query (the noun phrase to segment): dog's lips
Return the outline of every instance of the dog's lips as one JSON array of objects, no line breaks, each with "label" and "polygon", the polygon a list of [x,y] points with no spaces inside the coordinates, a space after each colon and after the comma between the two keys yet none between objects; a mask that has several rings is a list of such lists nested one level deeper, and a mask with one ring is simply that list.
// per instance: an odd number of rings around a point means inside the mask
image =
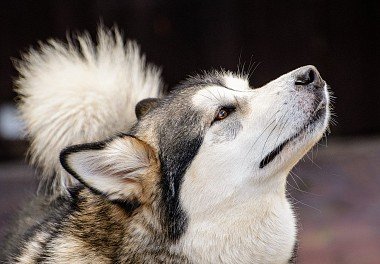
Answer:
[{"label": "dog's lips", "polygon": [[326,100],[322,99],[314,111],[309,120],[299,131],[289,138],[284,141],[275,148],[267,155],[260,161],[259,168],[262,169],[272,161],[273,161],[276,156],[278,156],[288,143],[294,140],[305,133],[308,128],[315,123],[320,120],[326,115]]}]

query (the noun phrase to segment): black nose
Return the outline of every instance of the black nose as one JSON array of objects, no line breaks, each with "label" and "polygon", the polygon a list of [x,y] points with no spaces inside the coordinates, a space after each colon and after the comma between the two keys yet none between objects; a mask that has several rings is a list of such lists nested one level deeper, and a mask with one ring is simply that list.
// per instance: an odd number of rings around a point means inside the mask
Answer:
[{"label": "black nose", "polygon": [[316,68],[313,66],[304,66],[296,71],[295,74],[295,85],[300,86],[306,86],[316,88],[321,88],[324,86],[324,82]]}]

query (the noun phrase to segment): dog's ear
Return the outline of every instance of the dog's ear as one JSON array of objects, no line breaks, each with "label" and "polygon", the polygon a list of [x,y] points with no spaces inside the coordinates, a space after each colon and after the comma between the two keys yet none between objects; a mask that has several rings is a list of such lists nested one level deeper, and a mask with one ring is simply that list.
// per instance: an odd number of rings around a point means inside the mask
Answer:
[{"label": "dog's ear", "polygon": [[136,104],[135,111],[136,115],[138,120],[139,120],[150,111],[158,105],[159,99],[157,98],[149,98],[141,100],[137,105]]},{"label": "dog's ear", "polygon": [[72,146],[65,149],[61,152],[60,158],[62,166],[71,174],[95,193],[105,195],[108,199],[117,201],[136,200],[140,200],[143,191],[144,182],[153,182],[146,177],[152,177],[152,173],[156,167],[156,157],[154,151],[149,145],[134,137],[125,135],[113,139],[102,142]]}]

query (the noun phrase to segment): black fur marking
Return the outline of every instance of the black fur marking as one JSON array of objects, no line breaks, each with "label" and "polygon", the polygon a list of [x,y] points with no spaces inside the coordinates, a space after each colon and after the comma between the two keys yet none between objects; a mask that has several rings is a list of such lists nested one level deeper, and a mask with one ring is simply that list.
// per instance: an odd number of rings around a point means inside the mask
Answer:
[{"label": "black fur marking", "polygon": [[122,200],[119,199],[115,200],[110,200],[110,202],[117,205],[123,209],[124,211],[129,213],[133,211],[137,208],[141,206],[141,204],[137,199],[129,200]]},{"label": "black fur marking", "polygon": [[61,232],[60,228],[61,226],[61,224],[57,224],[55,225],[56,227],[48,234],[50,235],[48,239],[44,242],[42,246],[42,250],[35,261],[37,263],[45,263],[45,261],[50,261],[48,260],[52,257],[51,252],[49,249],[49,247],[52,241],[58,237],[58,236]]},{"label": "black fur marking", "polygon": [[[181,112],[182,116],[179,118],[172,118],[165,121],[167,122],[160,126],[159,133],[159,142],[160,148],[159,157],[161,164],[162,179],[161,184],[163,194],[163,208],[165,208],[164,214],[164,224],[166,221],[168,235],[171,239],[175,240],[179,238],[186,228],[187,222],[187,217],[181,208],[179,196],[182,180],[185,173],[192,160],[196,155],[203,141],[203,132],[200,128],[201,122],[196,113],[188,111],[185,113]],[[192,130],[191,128],[199,126],[199,129]]]},{"label": "black fur marking", "polygon": [[261,160],[259,167],[261,169],[263,168],[271,162],[282,150],[290,140],[286,140],[273,150]]}]

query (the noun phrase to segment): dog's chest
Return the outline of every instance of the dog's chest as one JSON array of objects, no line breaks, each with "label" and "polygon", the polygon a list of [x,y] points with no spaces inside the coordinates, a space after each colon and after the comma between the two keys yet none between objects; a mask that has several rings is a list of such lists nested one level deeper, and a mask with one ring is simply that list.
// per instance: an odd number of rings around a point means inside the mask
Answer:
[{"label": "dog's chest", "polygon": [[293,248],[295,243],[296,231],[295,219],[288,203],[286,207],[276,208],[276,211],[265,211],[260,215],[254,214],[248,209],[246,214],[238,216],[216,219],[216,218],[196,223],[190,221],[188,230],[181,240],[181,248],[188,257],[193,263],[280,263],[287,263],[291,257]]}]

